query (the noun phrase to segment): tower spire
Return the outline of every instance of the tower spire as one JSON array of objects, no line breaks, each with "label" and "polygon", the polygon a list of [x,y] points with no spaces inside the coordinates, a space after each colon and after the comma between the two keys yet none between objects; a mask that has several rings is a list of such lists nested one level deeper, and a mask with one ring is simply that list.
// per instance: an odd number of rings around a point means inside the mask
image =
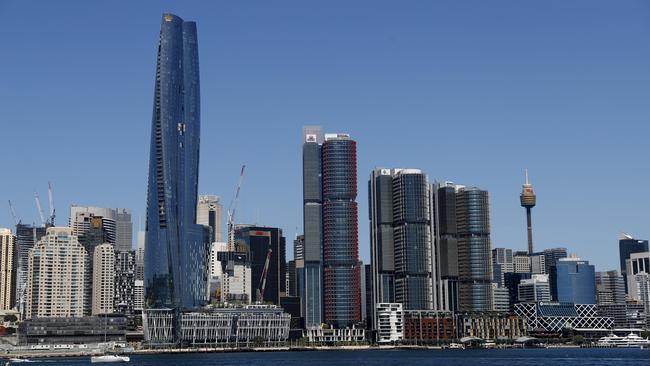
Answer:
[{"label": "tower spire", "polygon": [[521,206],[526,209],[527,226],[528,246],[528,252],[530,256],[533,252],[532,227],[531,209],[536,205],[536,196],[533,190],[532,184],[529,183],[528,171],[529,170],[525,169],[525,183],[522,188],[522,191],[520,195],[520,200]]}]

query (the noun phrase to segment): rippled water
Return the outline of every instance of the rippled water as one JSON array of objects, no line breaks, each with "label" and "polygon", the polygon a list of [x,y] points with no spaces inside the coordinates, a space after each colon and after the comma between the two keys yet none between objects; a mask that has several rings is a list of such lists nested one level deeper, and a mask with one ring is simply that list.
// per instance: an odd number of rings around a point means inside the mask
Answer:
[{"label": "rippled water", "polygon": [[[508,366],[523,365],[530,366],[547,365],[558,366],[563,365],[580,366],[584,365],[629,366],[650,366],[650,350],[625,349],[511,349],[507,350],[430,350],[426,351],[400,350],[328,351],[232,353],[148,355],[133,355],[128,365],[157,366],[180,365],[184,366],[197,365],[222,365],[281,366],[326,365],[349,366],[398,366],[413,365],[422,366],[491,365]],[[52,359],[40,360],[29,365],[90,365],[90,358]]]}]

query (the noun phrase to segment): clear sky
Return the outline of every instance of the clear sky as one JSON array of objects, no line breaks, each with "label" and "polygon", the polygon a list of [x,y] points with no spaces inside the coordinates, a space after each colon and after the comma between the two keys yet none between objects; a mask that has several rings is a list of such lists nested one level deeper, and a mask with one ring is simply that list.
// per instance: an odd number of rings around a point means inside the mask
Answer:
[{"label": "clear sky", "polygon": [[135,228],[144,212],[156,52],[161,14],[168,11],[198,23],[202,103],[200,191],[221,195],[226,207],[233,196],[241,163],[248,164],[237,221],[282,227],[289,240],[302,228],[301,187],[301,126],[318,123],[328,132],[348,132],[358,141],[360,250],[363,261],[369,260],[367,178],[373,167],[408,167],[425,169],[431,180],[449,180],[490,190],[493,247],[526,248],[525,216],[518,199],[527,167],[539,201],[532,214],[536,249],[563,245],[603,270],[617,268],[617,237],[620,229],[642,238],[650,238],[649,144],[650,132],[650,4],[646,1],[450,1],[109,1],[101,2],[0,0],[0,200],[0,227],[13,225],[6,201],[10,198],[23,222],[38,221],[32,193],[37,189],[47,207],[47,182],[52,180],[59,223],[66,224],[70,203],[133,208]]}]

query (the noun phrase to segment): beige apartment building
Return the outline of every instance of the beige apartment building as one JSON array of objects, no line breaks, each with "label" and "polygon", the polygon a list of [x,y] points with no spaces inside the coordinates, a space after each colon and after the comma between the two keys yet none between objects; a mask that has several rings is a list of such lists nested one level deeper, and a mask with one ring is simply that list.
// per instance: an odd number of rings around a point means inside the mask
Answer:
[{"label": "beige apartment building", "polygon": [[84,248],[79,242],[72,229],[67,227],[50,227],[42,238],[29,252],[26,303],[26,318],[47,317],[82,317],[84,313],[84,288],[87,284],[84,272],[88,263],[88,254]]},{"label": "beige apartment building", "polygon": [[108,243],[104,243],[95,247],[93,263],[92,311],[92,315],[105,314],[113,313],[114,297],[115,265],[115,255],[114,246]]},{"label": "beige apartment building", "polygon": [[0,310],[11,310],[14,306],[14,299],[15,291],[14,287],[16,276],[15,238],[12,234],[10,229],[0,228]]}]

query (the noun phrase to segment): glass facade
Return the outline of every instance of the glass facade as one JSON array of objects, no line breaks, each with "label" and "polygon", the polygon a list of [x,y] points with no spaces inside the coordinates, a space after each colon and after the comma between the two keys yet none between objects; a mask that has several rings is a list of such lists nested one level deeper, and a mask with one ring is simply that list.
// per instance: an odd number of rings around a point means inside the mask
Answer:
[{"label": "glass facade", "polygon": [[322,145],[323,219],[323,289],[324,321],[340,329],[361,322],[360,270],[358,258],[358,210],[356,201],[357,185],[356,142],[345,135],[327,136]]},{"label": "glass facade", "polygon": [[[252,226],[237,229],[235,233],[235,240],[238,244],[238,248],[242,248],[247,254],[250,262],[251,274],[250,292],[252,296],[252,300],[276,305],[280,305],[280,298],[286,294],[286,257],[285,253],[286,239],[282,234],[282,230],[278,228],[262,227],[256,227]],[[262,276],[268,259],[268,266],[266,276],[266,281],[262,285]]]},{"label": "glass facade", "polygon": [[458,240],[459,303],[460,309],[464,311],[488,311],[492,309],[491,283],[492,279],[489,204],[488,192],[475,188],[462,188],[457,191],[456,204]]},{"label": "glass facade", "polygon": [[322,132],[319,127],[305,127],[303,133],[303,227],[304,233],[302,253],[304,261],[304,269],[300,271],[299,285],[298,292],[302,299],[301,303],[306,327],[319,326],[322,322],[322,207],[322,185],[321,162],[322,156],[321,152]]},{"label": "glass facade", "polygon": [[429,205],[429,189],[426,175],[418,172],[399,171],[392,181],[393,201],[393,221],[395,264],[395,301],[402,304],[405,310],[427,310],[432,309],[432,295],[431,233]]},{"label": "glass facade", "polygon": [[561,259],[556,265],[553,270],[552,280],[556,281],[555,287],[557,290],[557,301],[564,303],[585,304],[596,304],[596,296],[595,267],[587,261],[571,258]]},{"label": "glass facade", "polygon": [[163,14],[157,58],[147,199],[147,208],[145,242],[145,299],[147,308],[193,309],[205,304],[207,291],[207,253],[209,249],[209,229],[196,223],[196,217],[199,156],[200,109],[198,51],[196,23],[186,22],[174,15]]}]

